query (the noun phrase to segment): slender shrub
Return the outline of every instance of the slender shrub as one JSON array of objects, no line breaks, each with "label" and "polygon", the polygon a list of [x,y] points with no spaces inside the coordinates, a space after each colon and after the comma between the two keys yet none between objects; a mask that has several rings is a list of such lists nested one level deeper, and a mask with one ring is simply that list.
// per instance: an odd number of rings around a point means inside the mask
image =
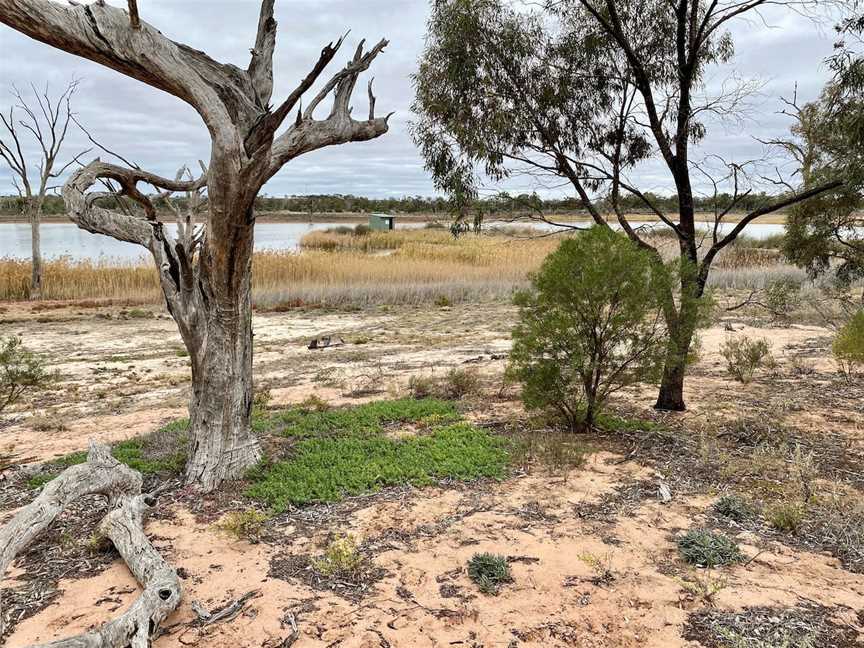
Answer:
[{"label": "slender shrub", "polygon": [[727,371],[737,381],[746,384],[751,381],[756,370],[769,365],[773,362],[770,346],[766,339],[752,339],[746,336],[742,336],[738,338],[729,338],[721,345],[720,352],[727,364]]},{"label": "slender shrub", "polygon": [[861,366],[864,366],[864,309],[857,312],[839,331],[832,345],[833,354],[843,374],[851,380]]},{"label": "slender shrub", "polygon": [[47,371],[44,359],[25,348],[21,339],[14,336],[6,338],[0,338],[0,412],[20,399],[28,391],[46,388],[54,379],[55,375]]},{"label": "slender shrub", "polygon": [[658,378],[667,344],[660,304],[661,283],[669,278],[657,269],[648,256],[625,237],[606,228],[595,227],[576,237],[563,241],[558,249],[545,260],[539,272],[533,277],[531,290],[517,294],[516,302],[520,310],[519,321],[513,333],[510,374],[522,384],[522,397],[527,409],[549,409],[559,412],[572,428],[590,427],[610,394],[629,385]]}]

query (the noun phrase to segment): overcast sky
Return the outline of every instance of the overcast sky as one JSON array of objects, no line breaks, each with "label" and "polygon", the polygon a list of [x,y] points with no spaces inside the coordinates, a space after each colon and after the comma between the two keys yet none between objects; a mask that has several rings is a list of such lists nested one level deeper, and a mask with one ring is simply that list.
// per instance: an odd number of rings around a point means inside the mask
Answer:
[{"label": "overcast sky", "polygon": [[[389,134],[377,140],[318,151],[291,162],[263,190],[270,195],[318,193],[337,193],[376,196],[430,195],[435,191],[408,133],[412,87],[410,79],[423,45],[429,0],[277,0],[276,9],[278,24],[274,100],[287,94],[310,69],[324,45],[350,29],[347,45],[331,66],[343,63],[361,37],[373,42],[385,36],[392,44],[373,64],[379,112],[395,111]],[[103,144],[150,170],[171,177],[179,166],[209,157],[208,135],[196,112],[177,99],[100,66],[43,45],[0,25],[0,106],[8,109],[12,84],[25,91],[32,82],[59,92],[72,77],[81,81],[73,106],[80,119]],[[754,137],[764,139],[785,134],[790,121],[778,113],[780,96],[791,96],[797,82],[799,99],[809,100],[817,96],[828,75],[822,62],[832,49],[832,31],[792,13],[774,11],[763,22],[737,23],[734,28],[736,55],[730,68],[712,73],[713,84],[732,71],[740,77],[760,79],[765,85],[753,109],[751,124],[712,127],[702,149],[736,160],[751,159],[762,149]],[[171,38],[207,52],[216,59],[246,67],[257,24],[259,0],[139,0],[141,16]],[[646,188],[668,193],[671,184],[659,165],[651,162],[634,174]],[[505,184],[510,191],[539,189],[542,193],[557,193],[528,178],[516,178]],[[0,168],[0,194],[14,193],[8,168]],[[84,136],[74,132],[66,149],[69,154],[87,147]],[[357,92],[357,111],[365,112],[365,92]],[[125,6],[125,2],[109,0],[111,4]]]}]

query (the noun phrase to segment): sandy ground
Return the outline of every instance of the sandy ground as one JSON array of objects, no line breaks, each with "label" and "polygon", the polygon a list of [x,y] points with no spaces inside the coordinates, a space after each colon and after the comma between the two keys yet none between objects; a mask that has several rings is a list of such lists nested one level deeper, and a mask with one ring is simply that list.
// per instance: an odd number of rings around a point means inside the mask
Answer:
[{"label": "sandy ground", "polygon": [[[283,519],[266,542],[254,545],[231,538],[178,503],[147,525],[149,535],[184,577],[185,600],[154,646],[277,647],[291,634],[293,620],[301,631],[296,646],[395,647],[471,646],[696,647],[680,636],[689,612],[707,606],[681,583],[697,576],[676,558],[675,534],[700,524],[713,495],[682,496],[665,505],[649,498],[622,505],[610,516],[583,516],[578,512],[631,482],[658,484],[662,476],[647,467],[600,450],[582,468],[552,478],[530,473],[496,484],[401,490],[321,508],[313,524],[301,514]],[[173,323],[158,312],[151,318],[127,318],[117,309],[32,311],[28,306],[7,305],[0,317],[0,334],[21,333],[30,347],[51,357],[62,378],[55,390],[18,406],[0,432],[0,448],[42,460],[85,448],[88,439],[112,441],[144,433],[185,413],[189,368]],[[403,390],[411,374],[443,373],[451,366],[474,366],[486,377],[488,390],[498,389],[514,313],[509,305],[395,308],[355,313],[262,313],[255,318],[257,380],[278,405],[296,403],[315,393],[334,405],[359,402],[349,394],[377,386],[381,392],[363,398],[384,398]],[[770,339],[781,374],[742,386],[727,379],[717,350],[730,331],[720,326],[703,332],[701,358],[686,386],[692,427],[762,409],[805,429],[842,434],[852,448],[864,445],[864,411],[834,392],[836,369],[827,354],[829,331],[820,327],[754,328],[730,319],[734,332]],[[838,622],[864,632],[858,612],[864,609],[864,580],[827,555],[805,552],[743,532],[737,538],[750,562],[723,570],[724,586],[713,599],[718,608],[736,610],[747,606],[816,603],[834,609]],[[92,628],[126,607],[139,589],[120,561],[92,578],[61,581],[62,596],[47,609],[19,624],[6,644],[12,648],[53,640]],[[349,533],[366,544],[383,577],[359,600],[316,589],[278,569],[282,556],[320,556],[330,537]],[[481,596],[464,573],[467,559],[481,550],[512,556],[515,581],[496,597]],[[192,627],[194,601],[211,610],[256,589],[257,593],[237,619],[205,628]],[[308,339],[329,334],[343,337],[347,345],[323,351],[308,351]],[[794,363],[814,370],[803,387],[788,368]],[[627,396],[648,409],[653,393],[648,390]],[[599,578],[592,562],[607,566],[609,578]],[[44,420],[64,422],[51,430]],[[826,392],[814,392],[813,386],[825,383]]]}]

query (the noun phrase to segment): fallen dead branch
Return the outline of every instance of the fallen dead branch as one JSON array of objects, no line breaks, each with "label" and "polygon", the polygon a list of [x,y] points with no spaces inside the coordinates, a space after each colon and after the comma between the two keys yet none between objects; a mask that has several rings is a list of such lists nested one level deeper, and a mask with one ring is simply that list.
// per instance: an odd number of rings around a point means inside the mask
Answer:
[{"label": "fallen dead branch", "polygon": [[108,497],[110,510],[99,526],[99,533],[110,539],[144,590],[137,600],[119,617],[86,634],[46,644],[52,648],[140,648],[149,646],[161,623],[179,604],[182,594],[179,578],[174,570],[151,544],[144,533],[144,516],[155,503],[154,496],[140,494],[142,479],[139,473],[123,465],[114,458],[107,446],[91,444],[87,462],[67,469],[48,484],[34,501],[20,510],[0,531],[0,574],[4,574],[15,556],[32,543],[72,501],[86,495],[99,494]]},{"label": "fallen dead branch", "polygon": [[198,624],[205,627],[220,622],[229,622],[238,616],[243,610],[250,599],[260,596],[260,590],[252,590],[241,597],[211,612],[207,611],[198,601],[193,602],[192,607],[198,618]]}]

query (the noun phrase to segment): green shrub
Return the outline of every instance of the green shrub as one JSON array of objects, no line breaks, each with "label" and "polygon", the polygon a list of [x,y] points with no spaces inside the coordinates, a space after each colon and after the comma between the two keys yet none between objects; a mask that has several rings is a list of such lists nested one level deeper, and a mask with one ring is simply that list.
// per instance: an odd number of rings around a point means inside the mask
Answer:
[{"label": "green shrub", "polygon": [[272,399],[272,395],[269,389],[256,391],[253,395],[253,400],[252,407],[254,413],[259,415],[265,413]]},{"label": "green shrub", "polygon": [[316,394],[313,394],[306,397],[297,407],[302,411],[307,412],[325,412],[330,410],[331,408],[330,404]]},{"label": "green shrub", "polygon": [[280,435],[288,437],[307,437],[338,434],[343,435],[372,435],[382,433],[384,425],[396,423],[415,422],[428,417],[437,415],[451,422],[459,419],[459,415],[452,403],[440,400],[407,398],[390,401],[377,401],[346,409],[308,410],[302,407],[282,411],[253,421],[253,426],[258,432],[274,430]]},{"label": "green shrub", "polygon": [[[189,439],[188,434],[189,419],[181,419],[168,424],[148,435],[138,437],[117,443],[112,448],[112,454],[117,460],[146,475],[165,474],[179,474],[186,465]],[[56,478],[65,468],[85,463],[87,459],[87,451],[82,451],[67,455],[44,465],[41,472],[28,480],[28,487],[38,488]]]},{"label": "green shrub", "polygon": [[478,587],[482,593],[489,595],[497,595],[502,585],[513,581],[512,574],[506,557],[489,553],[481,553],[473,556],[468,563],[468,576]]},{"label": "green shrub", "polygon": [[228,513],[216,524],[216,528],[240,539],[255,543],[259,542],[262,530],[270,517],[264,513],[251,508],[241,511],[233,511]]},{"label": "green shrub", "polygon": [[0,338],[0,412],[17,402],[27,391],[44,389],[56,380],[56,375],[47,371],[44,359],[25,348],[22,341],[19,337],[11,336],[7,338]]},{"label": "green shrub", "polygon": [[782,532],[795,534],[799,531],[803,523],[805,512],[804,507],[798,503],[784,502],[775,505],[770,508],[767,513],[767,518],[770,525],[777,530]]},{"label": "green shrub", "polygon": [[428,398],[437,394],[439,390],[439,384],[435,377],[430,375],[413,375],[409,378],[408,389],[412,398],[420,400]]},{"label": "green shrub", "polygon": [[745,384],[749,383],[757,369],[773,364],[773,359],[768,341],[764,339],[752,339],[746,336],[735,338],[729,338],[721,345],[720,352],[722,356],[726,361],[728,373],[738,381]]},{"label": "green shrub", "polygon": [[792,320],[792,312],[801,305],[801,281],[787,277],[772,281],[765,289],[765,303],[775,321],[788,325]]},{"label": "green shrub", "polygon": [[322,558],[313,561],[314,568],[320,573],[330,578],[335,577],[352,581],[361,570],[365,562],[365,558],[360,552],[353,536],[347,536],[331,541],[328,545]]},{"label": "green shrub", "polygon": [[568,471],[583,465],[587,455],[591,452],[591,448],[580,439],[571,434],[558,431],[538,432],[529,430],[513,436],[510,440],[509,450],[512,464],[527,471],[538,465],[547,468],[553,472]]},{"label": "green shrub", "polygon": [[503,441],[468,423],[456,423],[433,431],[427,435],[395,439],[375,433],[338,435],[302,439],[296,444],[294,454],[290,459],[264,467],[252,475],[253,483],[247,494],[265,503],[275,512],[282,512],[290,505],[337,501],[346,496],[373,492],[383,487],[406,484],[418,486],[428,485],[445,478],[467,480],[485,477],[502,477],[507,463],[507,456]]},{"label": "green shrub", "polygon": [[864,364],[864,308],[855,314],[839,331],[833,342],[832,347],[833,354],[845,376],[850,380],[854,375],[860,366]]},{"label": "green shrub", "polygon": [[742,522],[749,518],[753,515],[752,507],[749,502],[742,497],[736,494],[727,494],[720,497],[713,505],[713,510],[720,515],[736,522]]},{"label": "green shrub", "polygon": [[741,562],[743,557],[735,541],[724,534],[715,532],[705,529],[690,530],[676,541],[679,552],[687,563],[708,568]]},{"label": "green shrub", "polygon": [[444,379],[442,386],[442,395],[446,398],[456,400],[464,398],[468,396],[477,395],[481,389],[481,380],[476,370],[452,368],[447,374]]},{"label": "green shrub", "polygon": [[557,251],[547,257],[537,275],[532,278],[532,290],[517,295],[516,302],[519,307],[519,321],[514,331],[509,374],[522,384],[522,397],[527,409],[551,409],[557,412],[573,427],[583,424],[590,426],[610,394],[629,385],[658,378],[666,352],[666,334],[660,306],[661,287],[670,278],[657,269],[651,258],[623,236],[603,227],[594,227],[574,238],[563,240]]}]

